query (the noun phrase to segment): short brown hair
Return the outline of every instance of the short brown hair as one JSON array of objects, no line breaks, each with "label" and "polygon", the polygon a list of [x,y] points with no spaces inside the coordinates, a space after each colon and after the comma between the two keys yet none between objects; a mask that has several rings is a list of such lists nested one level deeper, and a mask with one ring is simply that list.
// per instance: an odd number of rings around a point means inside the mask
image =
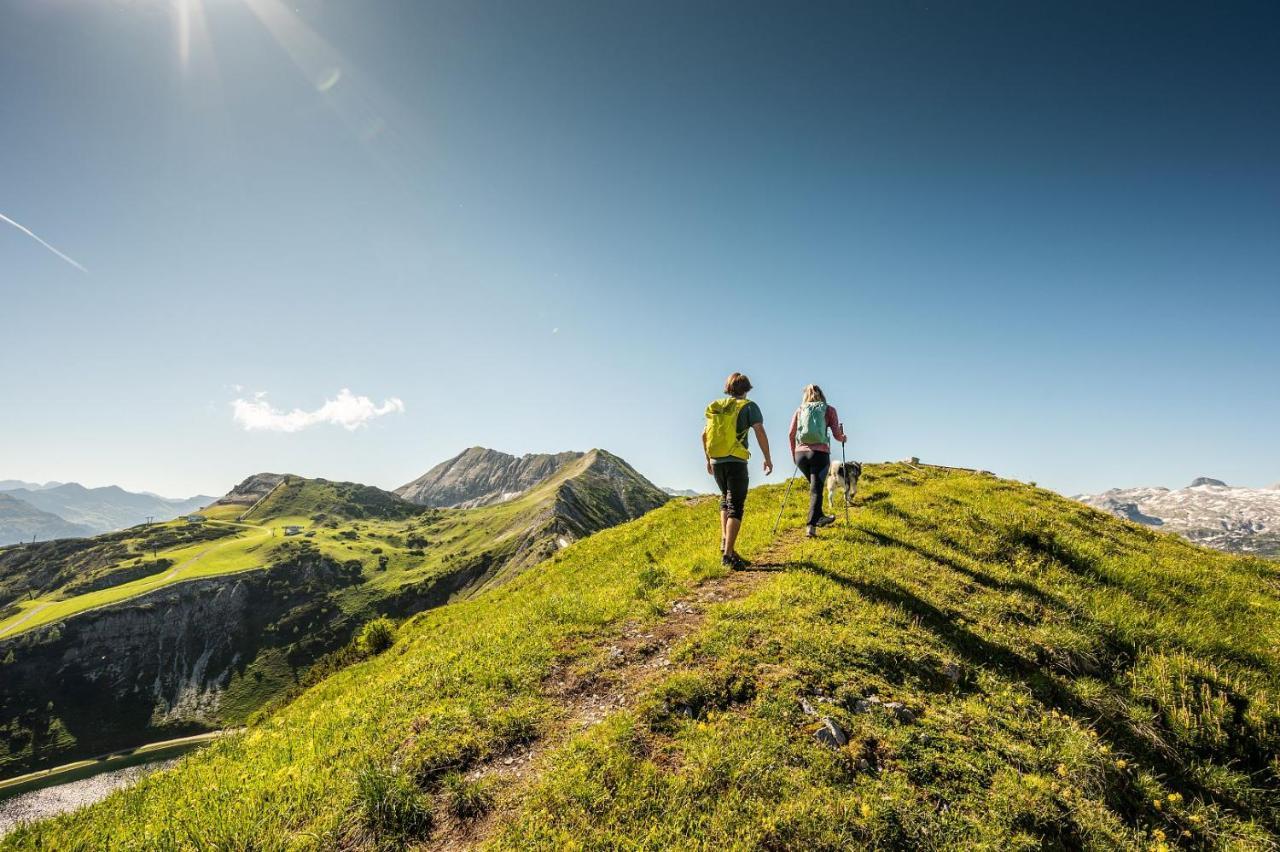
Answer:
[{"label": "short brown hair", "polygon": [[726,379],[724,392],[732,396],[744,395],[752,389],[751,383],[748,377],[742,373],[734,372]]}]

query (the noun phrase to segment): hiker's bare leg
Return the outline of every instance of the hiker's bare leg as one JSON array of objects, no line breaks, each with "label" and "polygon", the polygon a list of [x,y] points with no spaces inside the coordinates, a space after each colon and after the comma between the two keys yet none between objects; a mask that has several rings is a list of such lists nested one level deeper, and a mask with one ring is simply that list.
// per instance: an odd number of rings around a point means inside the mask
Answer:
[{"label": "hiker's bare leg", "polygon": [[722,555],[728,552],[726,549],[726,544],[728,537],[728,530],[730,519],[729,513],[727,509],[722,509],[721,514],[721,532],[720,547]]},{"label": "hiker's bare leg", "polygon": [[735,544],[739,531],[741,523],[740,519],[731,518],[727,518],[725,529],[725,546],[724,553],[727,555],[732,555],[736,553]]}]

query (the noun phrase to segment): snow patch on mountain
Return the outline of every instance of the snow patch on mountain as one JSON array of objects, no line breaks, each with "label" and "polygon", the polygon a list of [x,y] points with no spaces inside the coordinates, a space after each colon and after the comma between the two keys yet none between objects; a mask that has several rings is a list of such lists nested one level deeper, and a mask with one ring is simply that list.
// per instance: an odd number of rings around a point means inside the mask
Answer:
[{"label": "snow patch on mountain", "polygon": [[1217,479],[1199,477],[1186,488],[1172,490],[1161,487],[1116,488],[1094,495],[1078,495],[1074,498],[1096,508],[1135,522],[1178,533],[1199,544],[1233,552],[1269,556],[1280,556],[1280,487],[1256,488],[1232,487]]}]

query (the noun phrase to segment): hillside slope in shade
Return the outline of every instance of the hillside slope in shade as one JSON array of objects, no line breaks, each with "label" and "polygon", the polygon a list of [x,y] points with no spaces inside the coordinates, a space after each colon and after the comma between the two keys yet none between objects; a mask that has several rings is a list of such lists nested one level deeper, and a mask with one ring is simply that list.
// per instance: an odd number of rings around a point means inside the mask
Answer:
[{"label": "hillside slope in shade", "polygon": [[1280,575],[1272,562],[1212,552],[1030,487],[980,475],[869,465],[851,527],[837,527],[815,542],[799,538],[800,502],[793,500],[782,522],[789,532],[772,541],[763,515],[782,498],[781,485],[753,491],[741,548],[773,570],[725,576],[716,558],[716,501],[681,501],[574,545],[497,590],[410,619],[385,653],[337,673],[245,731],[85,811],[17,831],[2,842],[9,849],[348,848],[859,848],[1274,848],[1280,833]]}]

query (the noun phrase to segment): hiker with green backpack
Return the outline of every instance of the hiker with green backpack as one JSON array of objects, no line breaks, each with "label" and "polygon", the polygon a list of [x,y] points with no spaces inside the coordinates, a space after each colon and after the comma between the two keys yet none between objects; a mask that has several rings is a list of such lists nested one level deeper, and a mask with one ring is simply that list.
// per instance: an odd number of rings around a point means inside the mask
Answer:
[{"label": "hiker with green backpack", "polygon": [[766,477],[773,471],[769,443],[763,427],[763,417],[758,405],[745,397],[752,387],[748,377],[736,371],[727,378],[724,391],[727,396],[707,405],[702,440],[708,475],[713,475],[721,493],[721,542],[722,564],[735,569],[745,568],[750,564],[735,551],[736,540],[740,530],[749,483],[747,462],[750,456],[748,433],[754,430],[764,456],[763,467]]},{"label": "hiker with green backpack", "polygon": [[834,522],[835,516],[823,514],[823,491],[830,464],[829,431],[843,445],[847,439],[835,409],[828,404],[821,388],[814,383],[804,389],[801,405],[793,415],[789,432],[790,448],[798,469],[810,482],[810,507],[806,524],[806,534],[810,537],[816,536],[816,529]]}]

